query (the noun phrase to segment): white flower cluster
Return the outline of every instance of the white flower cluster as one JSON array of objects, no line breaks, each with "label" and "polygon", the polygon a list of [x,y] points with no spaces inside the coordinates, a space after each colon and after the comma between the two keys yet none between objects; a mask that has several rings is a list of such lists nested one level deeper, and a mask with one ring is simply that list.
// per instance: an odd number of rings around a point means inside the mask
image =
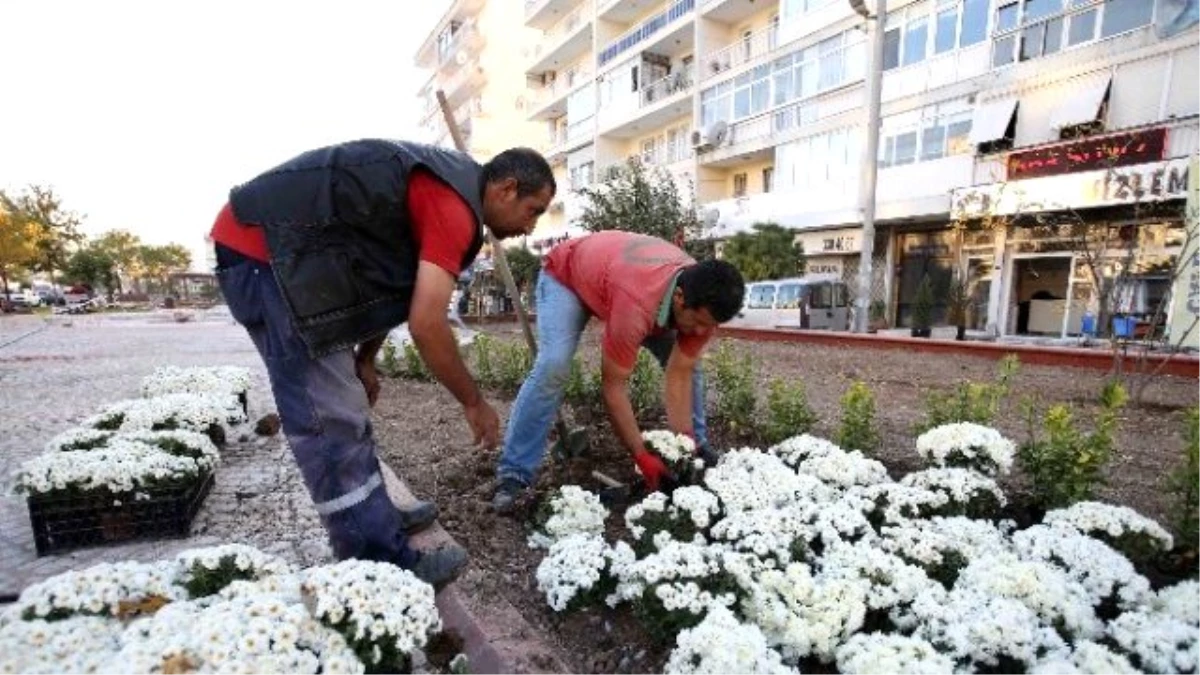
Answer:
[{"label": "white flower cluster", "polygon": [[96,414],[84,420],[82,426],[103,429],[115,429],[121,431],[148,430],[158,428],[174,428],[205,432],[213,425],[239,424],[246,420],[245,414],[236,398],[227,394],[176,393],[142,399],[130,399],[109,405]]},{"label": "white flower cluster", "polygon": [[248,369],[235,366],[195,367],[164,366],[155,369],[153,373],[142,380],[141,388],[142,396],[147,398],[180,393],[229,395],[236,397],[247,392],[251,383],[251,375]]},{"label": "white flower cluster", "polygon": [[994,519],[1006,499],[994,479],[1012,464],[1012,444],[990,428],[961,424],[943,426],[923,436],[923,453],[935,466],[893,483],[881,466],[811,435],[792,438],[766,452],[746,448],[727,453],[703,477],[702,485],[677,489],[671,496],[657,492],[626,510],[625,521],[637,547],[606,545],[598,535],[578,536],[553,548],[538,572],[538,586],[558,612],[585,592],[604,591],[610,606],[634,600],[642,618],[679,633],[667,667],[669,672],[745,672],[794,667],[810,657],[848,673],[1018,671],[1049,672],[1195,672],[1200,660],[1200,584],[1192,581],[1155,593],[1113,541],[1142,536],[1164,549],[1172,542],[1159,525],[1127,509],[1088,502],[1048,514],[1042,523],[1018,530],[1015,522]]},{"label": "white flower cluster", "polygon": [[1173,537],[1156,522],[1127,507],[1107,504],[1099,502],[1079,502],[1066,508],[1048,512],[1043,520],[1046,524],[1070,527],[1085,535],[1107,537],[1111,540],[1117,540],[1126,535],[1143,535],[1150,542],[1161,550],[1170,550],[1173,546]]},{"label": "white flower cluster", "polygon": [[117,432],[84,427],[75,427],[59,434],[46,444],[45,451],[49,453],[78,450],[86,450],[105,446],[107,442]]},{"label": "white flower cluster", "polygon": [[[192,480],[212,470],[220,460],[216,446],[204,435],[186,431],[113,433],[98,449],[49,451],[24,462],[15,474],[15,490],[32,495],[64,491],[69,489],[83,491],[106,490],[114,494],[126,493],[159,482]],[[183,448],[181,453],[171,452],[164,448],[174,445]]]},{"label": "white flower cluster", "polygon": [[995,500],[996,506],[1003,507],[1008,501],[994,479],[973,470],[952,467],[950,468],[934,468],[912,473],[904,477],[899,483],[904,486],[919,488],[945,495],[952,503],[965,507],[980,503],[981,500]]},{"label": "white flower cluster", "polygon": [[872,633],[853,635],[837,652],[837,665],[840,672],[847,675],[902,675],[949,674],[955,672],[955,663],[928,642],[919,638],[893,634]]},{"label": "white flower cluster", "polygon": [[972,423],[962,422],[943,425],[925,432],[917,439],[916,450],[923,459],[937,467],[953,466],[972,469],[991,476],[1007,474],[1011,469],[1016,451],[1014,443],[1003,437],[996,429]]},{"label": "white flower cluster", "polygon": [[[172,560],[152,563],[120,562],[65,573],[29,587],[0,616],[0,673],[49,672],[167,672],[364,673],[364,657],[376,667],[402,664],[380,663],[381,656],[407,656],[425,643],[429,634],[440,629],[432,588],[405,571],[387,564],[349,561],[296,573],[283,561],[242,545],[189,550]],[[185,586],[196,565],[213,569],[230,559],[238,569],[257,574],[258,581],[235,581],[215,595],[189,599]]]},{"label": "white flower cluster", "polygon": [[402,654],[410,654],[425,644],[430,636],[441,630],[441,622],[435,604],[433,587],[421,581],[409,571],[390,564],[371,561],[347,560],[332,565],[308,569],[302,576],[302,591],[313,603],[312,616],[332,626],[338,627],[353,645],[369,644],[375,649],[375,664],[381,649],[392,648]]},{"label": "white flower cluster", "polygon": [[778,652],[769,647],[761,630],[756,625],[740,623],[732,613],[722,606],[711,611],[700,624],[693,628],[681,631],[676,639],[676,647],[671,653],[665,668],[665,673],[678,674],[711,674],[716,675],[728,673],[770,674],[799,673],[796,669],[785,666]]},{"label": "white flower cluster", "polygon": [[608,515],[608,510],[600,501],[598,496],[575,485],[567,485],[560,488],[557,495],[549,502],[550,514],[540,531],[536,531],[528,538],[528,543],[531,548],[549,548],[556,542],[570,536],[579,534],[597,536],[603,534],[605,520]]},{"label": "white flower cluster", "polygon": [[690,437],[665,430],[648,430],[642,432],[642,441],[651,448],[669,464],[675,465],[683,461],[690,461],[696,450],[695,442]]}]

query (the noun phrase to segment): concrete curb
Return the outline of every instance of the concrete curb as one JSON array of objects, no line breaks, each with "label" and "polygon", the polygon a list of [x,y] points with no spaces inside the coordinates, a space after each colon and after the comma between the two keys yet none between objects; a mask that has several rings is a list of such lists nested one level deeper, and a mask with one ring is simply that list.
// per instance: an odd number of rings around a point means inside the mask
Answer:
[{"label": "concrete curb", "polygon": [[[555,650],[539,638],[537,633],[511,604],[499,598],[489,599],[486,605],[476,605],[476,611],[472,611],[467,596],[457,583],[450,583],[438,593],[436,600],[445,627],[453,630],[462,638],[471,673],[567,673],[569,668]],[[400,506],[417,501],[415,497],[404,482],[386,464],[380,463],[387,490],[393,502]],[[438,522],[428,529],[412,537],[412,545],[419,549],[429,549],[456,541]]]}]

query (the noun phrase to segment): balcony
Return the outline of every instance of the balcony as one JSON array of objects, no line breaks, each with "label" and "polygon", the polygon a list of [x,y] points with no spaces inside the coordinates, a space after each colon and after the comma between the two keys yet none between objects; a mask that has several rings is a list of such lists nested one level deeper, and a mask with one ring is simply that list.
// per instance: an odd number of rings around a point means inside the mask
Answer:
[{"label": "balcony", "polygon": [[527,71],[532,74],[561,70],[577,60],[592,48],[593,23],[588,12],[590,8],[586,5],[581,5],[545,32],[543,38],[534,49],[534,60]]},{"label": "balcony", "polygon": [[[602,67],[640,44],[648,42],[654,36],[661,33],[671,25],[689,16],[695,8],[696,0],[676,0],[669,7],[645,20],[633,28],[609,43],[601,49],[597,57],[597,65]],[[676,26],[676,30],[671,31],[672,35],[680,27]],[[689,36],[692,31],[688,30]]]},{"label": "balcony", "polygon": [[692,112],[692,93],[694,89],[694,71],[691,67],[671,74],[642,87],[636,97],[629,97],[609,105],[601,106],[599,124],[602,135],[618,138],[631,138],[650,129],[657,128]]},{"label": "balcony", "polygon": [[430,50],[428,67],[439,69],[452,69],[461,65],[471,57],[477,55],[485,43],[485,39],[473,20],[468,20],[459,26],[448,39],[444,40],[439,39]]},{"label": "balcony", "polygon": [[525,0],[525,23],[528,27],[544,30],[548,29],[561,21],[563,17],[570,13],[579,6],[586,7],[585,11],[590,10],[591,0]]},{"label": "balcony", "polygon": [[738,23],[762,11],[764,5],[754,0],[702,0],[701,12],[707,18],[730,24]]},{"label": "balcony", "polygon": [[769,25],[708,54],[702,60],[703,68],[700,77],[706,80],[769,55],[778,47],[779,28],[775,25]]},{"label": "balcony", "polygon": [[559,74],[549,85],[532,89],[530,105],[530,119],[543,120],[555,119],[567,113],[567,98],[572,92],[581,87],[590,84],[593,76],[590,70],[574,70]]}]

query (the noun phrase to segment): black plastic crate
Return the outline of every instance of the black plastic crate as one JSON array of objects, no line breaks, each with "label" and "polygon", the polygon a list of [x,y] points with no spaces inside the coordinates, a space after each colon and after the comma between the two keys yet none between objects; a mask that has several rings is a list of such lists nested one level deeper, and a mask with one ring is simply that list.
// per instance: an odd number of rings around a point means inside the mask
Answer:
[{"label": "black plastic crate", "polygon": [[[208,472],[199,480],[186,485],[137,490],[149,495],[148,499],[136,500],[130,495],[101,494],[62,498],[28,497],[27,502],[38,556],[77,548],[139,540],[184,537],[189,535],[191,522],[213,486],[213,472]],[[121,500],[121,505],[114,504],[114,500]]]}]

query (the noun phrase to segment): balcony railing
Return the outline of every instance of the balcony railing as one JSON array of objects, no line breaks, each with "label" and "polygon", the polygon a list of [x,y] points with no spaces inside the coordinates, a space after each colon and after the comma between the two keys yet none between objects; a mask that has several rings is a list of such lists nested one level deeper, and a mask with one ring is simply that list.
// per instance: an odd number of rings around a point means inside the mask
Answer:
[{"label": "balcony railing", "polygon": [[671,23],[693,11],[697,0],[677,0],[667,9],[647,19],[634,28],[612,41],[599,52],[598,59],[598,64],[602,66],[654,35]]},{"label": "balcony railing", "polygon": [[706,56],[704,60],[703,78],[707,79],[770,53],[778,46],[778,26],[773,24],[762,28]]},{"label": "balcony railing", "polygon": [[483,36],[478,30],[473,21],[469,21],[458,28],[448,42],[444,45],[439,45],[438,52],[438,65],[443,66],[455,62],[459,51],[466,45],[476,44]]},{"label": "balcony railing", "polygon": [[573,70],[562,73],[548,85],[538,88],[533,98],[533,108],[537,109],[568,94],[578,86],[591,79],[591,72],[587,70]]},{"label": "balcony railing", "polygon": [[591,117],[584,120],[569,123],[567,129],[567,141],[577,141],[586,138],[591,138],[594,132],[595,118]]},{"label": "balcony railing", "polygon": [[584,5],[577,8],[565,17],[544,32],[542,40],[534,47],[533,54],[534,62],[544,55],[557,48],[572,34],[588,20],[589,14],[583,10],[588,8]]},{"label": "balcony railing", "polygon": [[673,95],[687,91],[694,85],[694,78],[693,69],[690,67],[685,70],[670,74],[644,87],[641,93],[641,106],[645,107],[661,101]]}]

